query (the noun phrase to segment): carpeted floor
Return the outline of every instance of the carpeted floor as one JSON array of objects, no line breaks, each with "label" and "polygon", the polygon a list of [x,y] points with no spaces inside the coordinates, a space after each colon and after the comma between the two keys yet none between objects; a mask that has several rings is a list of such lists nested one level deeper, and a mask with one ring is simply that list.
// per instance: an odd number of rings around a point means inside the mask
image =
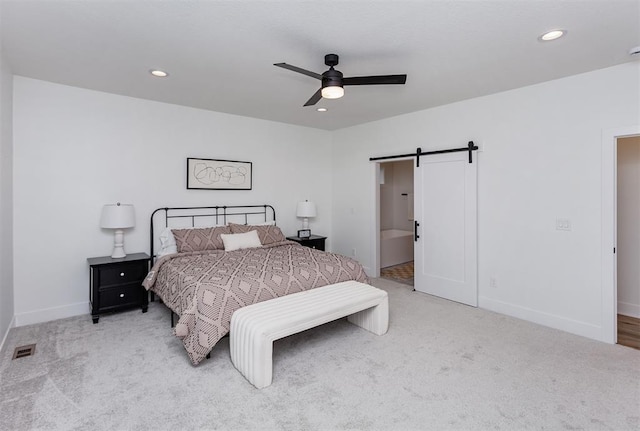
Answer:
[{"label": "carpeted floor", "polygon": [[414,261],[404,263],[388,267],[381,268],[380,273],[380,277],[392,280],[404,284],[414,287]]},{"label": "carpeted floor", "polygon": [[[230,362],[227,338],[213,350],[211,359],[193,368],[178,339],[171,335],[168,312],[161,304],[153,303],[145,315],[138,310],[105,316],[95,326],[88,315],[12,329],[0,357],[0,430],[198,430],[202,429],[251,430],[638,430],[640,426],[640,351],[617,345],[610,345],[411,291],[403,285],[379,278],[372,283],[390,292],[390,331],[384,336],[374,336],[342,319],[275,342],[273,385],[258,391],[241,376]],[[36,342],[36,356],[11,361],[13,347]]]}]

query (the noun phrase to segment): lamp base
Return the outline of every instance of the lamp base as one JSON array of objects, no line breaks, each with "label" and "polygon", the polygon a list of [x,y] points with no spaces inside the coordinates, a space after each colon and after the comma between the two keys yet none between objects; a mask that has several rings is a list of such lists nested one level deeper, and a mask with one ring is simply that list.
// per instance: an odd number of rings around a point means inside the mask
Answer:
[{"label": "lamp base", "polygon": [[116,229],[114,235],[114,247],[113,252],[111,256],[113,258],[123,258],[127,256],[124,250],[124,234],[122,229]]},{"label": "lamp base", "polygon": [[309,229],[309,223],[308,218],[304,217],[306,218],[303,218],[302,229]]}]

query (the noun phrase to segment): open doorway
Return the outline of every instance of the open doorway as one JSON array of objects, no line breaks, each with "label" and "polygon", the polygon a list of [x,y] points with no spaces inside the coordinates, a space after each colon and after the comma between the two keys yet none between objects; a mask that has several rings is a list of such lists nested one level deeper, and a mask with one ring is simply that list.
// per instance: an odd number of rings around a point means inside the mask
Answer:
[{"label": "open doorway", "polygon": [[379,258],[380,276],[413,287],[414,277],[413,210],[414,199],[413,190],[414,184],[413,177],[414,161],[410,159],[397,161],[380,163],[379,168],[379,237],[380,253]]},{"label": "open doorway", "polygon": [[602,130],[602,151],[601,155],[602,167],[601,201],[602,205],[601,244],[601,262],[602,310],[601,331],[600,340],[613,344],[618,343],[618,256],[618,198],[617,194],[618,186],[617,172],[618,168],[618,144],[622,139],[640,137],[640,124],[630,126]]},{"label": "open doorway", "polygon": [[617,327],[617,343],[640,350],[640,225],[638,221],[640,217],[640,135],[617,138],[616,159],[616,249],[617,261],[616,265]]}]

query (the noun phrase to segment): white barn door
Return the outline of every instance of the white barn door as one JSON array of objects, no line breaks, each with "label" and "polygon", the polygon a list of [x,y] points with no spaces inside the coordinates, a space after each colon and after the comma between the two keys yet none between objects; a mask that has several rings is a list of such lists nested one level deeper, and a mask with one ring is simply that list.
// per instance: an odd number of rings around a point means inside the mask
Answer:
[{"label": "white barn door", "polygon": [[472,306],[477,306],[477,157],[469,164],[469,152],[457,152],[420,157],[419,167],[414,168],[414,211],[417,239],[415,243],[415,268],[414,283],[416,290]]}]

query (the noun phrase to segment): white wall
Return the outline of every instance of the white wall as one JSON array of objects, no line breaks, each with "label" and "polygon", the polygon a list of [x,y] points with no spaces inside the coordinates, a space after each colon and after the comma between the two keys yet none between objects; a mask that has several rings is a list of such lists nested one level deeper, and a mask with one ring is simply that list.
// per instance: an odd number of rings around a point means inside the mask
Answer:
[{"label": "white wall", "polygon": [[390,229],[409,230],[413,230],[413,223],[409,218],[408,194],[413,193],[413,160],[403,160],[401,161],[387,162],[380,164],[384,169],[385,183],[380,185],[380,230]]},{"label": "white wall", "polygon": [[380,230],[394,229],[394,211],[393,204],[394,182],[394,172],[395,164],[392,162],[381,164],[381,175],[384,179],[383,183],[381,183],[379,187],[380,199]]},{"label": "white wall", "polygon": [[[12,156],[13,149],[12,136],[13,86],[13,77],[3,53],[1,36],[0,39],[0,350],[1,350],[9,330],[13,324],[14,312],[13,273],[13,200],[12,187],[13,183]],[[0,4],[0,22],[2,21]]]},{"label": "white wall", "polygon": [[640,137],[618,138],[617,154],[618,158],[617,169],[617,288],[618,313],[640,318]]},{"label": "white wall", "polygon": [[[639,86],[640,64],[636,61],[610,68],[340,130],[333,135],[334,210],[333,251],[346,254],[355,247],[365,267],[372,267],[374,260],[375,216],[374,211],[375,167],[368,157],[409,153],[420,147],[424,150],[465,146],[470,139],[482,145],[483,151],[479,153],[478,184],[479,303],[482,307],[597,339],[606,339],[602,326],[601,253],[601,135],[603,129],[637,124],[640,114]],[[571,219],[572,231],[556,231],[556,218]],[[497,287],[489,288],[490,276],[496,279]]]},{"label": "white wall", "polygon": [[[413,172],[414,160],[406,160],[393,162],[394,166],[393,175],[393,191],[392,195],[393,219],[393,228],[396,229],[411,231],[413,230],[413,221],[409,219],[409,207],[408,203],[409,195],[413,193]],[[408,196],[403,196],[404,193]]]},{"label": "white wall", "polygon": [[[87,257],[110,255],[113,243],[112,232],[98,228],[102,204],[119,201],[134,204],[137,218],[136,227],[125,232],[125,250],[130,253],[148,251],[148,219],[153,209],[163,206],[257,204],[270,203],[276,208],[278,223],[286,235],[295,233],[301,222],[295,218],[296,202],[307,198],[317,204],[318,216],[313,219],[313,231],[329,236],[329,248],[332,240],[331,213],[331,136],[329,132],[80,89],[16,76],[14,83],[14,271],[16,324],[22,325],[88,312],[88,276]],[[253,162],[253,191],[186,190],[186,157],[213,158]]]}]

